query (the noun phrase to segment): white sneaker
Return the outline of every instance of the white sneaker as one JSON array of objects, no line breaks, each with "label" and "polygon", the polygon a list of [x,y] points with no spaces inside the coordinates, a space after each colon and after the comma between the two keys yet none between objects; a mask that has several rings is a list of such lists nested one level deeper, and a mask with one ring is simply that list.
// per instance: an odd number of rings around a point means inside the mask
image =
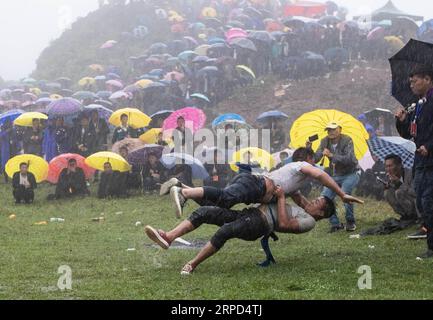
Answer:
[{"label": "white sneaker", "polygon": [[182,188],[174,186],[170,190],[170,195],[175,205],[176,212],[175,210],[176,216],[179,220],[180,219],[183,213],[183,209],[187,200],[182,194],[182,192],[181,194]]},{"label": "white sneaker", "polygon": [[189,263],[185,265],[181,271],[181,275],[186,276],[188,276],[192,274],[194,270],[192,266]]},{"label": "white sneaker", "polygon": [[161,185],[160,194],[160,196],[163,196],[168,194],[169,193],[171,188],[175,186],[179,186],[180,184],[179,180],[177,178],[173,178],[169,180]]}]

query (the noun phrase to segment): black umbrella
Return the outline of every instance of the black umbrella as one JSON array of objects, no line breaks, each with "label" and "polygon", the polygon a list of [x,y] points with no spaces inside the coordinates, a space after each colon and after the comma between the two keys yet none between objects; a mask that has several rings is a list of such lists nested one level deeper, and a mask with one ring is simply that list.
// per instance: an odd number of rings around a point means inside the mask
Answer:
[{"label": "black umbrella", "polygon": [[236,38],[231,41],[230,45],[236,47],[248,50],[255,51],[256,53],[257,49],[255,45],[250,39],[244,38]]},{"label": "black umbrella", "polygon": [[433,44],[411,39],[408,44],[389,60],[391,66],[392,76],[392,94],[403,106],[407,107],[418,101],[419,98],[414,95],[410,87],[410,82],[409,80],[411,72],[418,66],[425,66],[433,68]]},{"label": "black umbrella", "polygon": [[208,75],[210,76],[214,76],[218,74],[219,72],[219,71],[218,67],[214,66],[208,66],[199,70],[196,75],[198,77],[203,77]]},{"label": "black umbrella", "polygon": [[226,25],[228,29],[233,28],[238,28],[245,29],[245,24],[239,21],[235,20],[230,20],[232,21],[228,21]]},{"label": "black umbrella", "polygon": [[270,43],[275,40],[271,34],[269,32],[265,31],[252,31],[248,36],[248,38],[254,40],[264,42],[269,44]]},{"label": "black umbrella", "polygon": [[223,24],[219,19],[215,18],[208,18],[203,21],[203,22],[206,26],[212,28],[217,29],[224,26],[223,25]]}]

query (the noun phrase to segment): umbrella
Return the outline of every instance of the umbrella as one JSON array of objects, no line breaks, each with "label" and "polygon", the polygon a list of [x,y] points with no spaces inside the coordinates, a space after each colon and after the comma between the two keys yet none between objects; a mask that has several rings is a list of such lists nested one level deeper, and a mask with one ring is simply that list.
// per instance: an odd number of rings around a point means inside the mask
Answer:
[{"label": "umbrella", "polygon": [[419,40],[428,41],[429,43],[432,39],[433,31],[433,19],[432,19],[423,23],[419,28],[417,32],[417,36]]},{"label": "umbrella", "polygon": [[128,125],[136,129],[143,128],[148,126],[151,120],[151,118],[139,110],[134,108],[124,108],[126,109],[122,109],[118,110],[112,114],[109,120],[110,123],[115,126],[120,126],[121,124],[121,116],[124,114],[128,115]]},{"label": "umbrella", "polygon": [[0,92],[0,97],[3,98],[7,98],[12,94],[12,90],[10,89],[2,89]]},{"label": "umbrella", "polygon": [[124,88],[123,91],[127,93],[131,93],[133,94],[139,91],[140,91],[141,88],[138,86],[134,84],[130,85]]},{"label": "umbrella", "polygon": [[0,126],[4,125],[7,122],[11,122],[11,123],[21,115],[25,113],[25,111],[17,109],[15,110],[11,110],[4,113],[0,115]]},{"label": "umbrella", "polygon": [[27,127],[32,127],[33,123],[33,119],[46,120],[48,119],[48,116],[42,113],[36,112],[29,112],[21,114],[18,118],[17,117],[14,121],[14,125],[18,126]]},{"label": "umbrella", "polygon": [[20,155],[12,158],[6,163],[5,170],[8,176],[12,178],[15,173],[20,171],[20,163],[28,163],[28,171],[32,173],[35,177],[37,184],[45,180],[47,176],[48,172],[48,163],[42,158],[34,155],[24,154],[25,155]]},{"label": "umbrella", "polygon": [[107,108],[102,105],[96,104],[89,104],[91,105],[84,106],[84,111],[86,111],[91,112],[95,110],[97,111],[100,118],[104,118],[107,122],[113,113],[113,111]]},{"label": "umbrella", "polygon": [[148,71],[148,75],[151,75],[159,78],[159,77],[163,76],[165,72],[164,71],[163,69],[155,69],[151,70],[149,73]]},{"label": "umbrella", "polygon": [[142,135],[139,137],[141,141],[142,141],[147,144],[155,144],[158,142],[158,138],[159,134],[163,132],[161,128],[154,128],[147,131]]},{"label": "umbrella", "polygon": [[127,151],[130,152],[133,150],[143,147],[145,144],[142,140],[138,139],[131,138],[127,138],[115,143],[112,147],[112,151],[117,154],[120,154],[120,149],[123,149],[121,148],[125,147],[129,150]]},{"label": "umbrella", "polygon": [[99,75],[101,76],[96,76],[94,79],[97,81],[106,81],[107,79],[107,77],[103,75]]},{"label": "umbrella", "polygon": [[93,65],[89,65],[89,68],[94,71],[97,72],[104,72],[104,67],[102,65],[98,64],[91,64]]},{"label": "umbrella", "polygon": [[188,51],[181,52],[177,57],[181,60],[185,62],[189,60],[192,57],[194,57],[198,55],[198,54],[193,51],[187,50]]},{"label": "umbrella", "polygon": [[107,82],[106,80],[106,85],[108,85],[116,88],[121,89],[124,87],[122,83],[120,81],[116,80],[108,80]]},{"label": "umbrella", "polygon": [[372,41],[370,40],[375,40],[384,38],[384,37],[386,33],[385,29],[382,27],[377,27],[375,28],[369,32],[367,36],[367,40]]},{"label": "umbrella", "polygon": [[433,56],[433,44],[419,41],[411,39],[406,46],[402,49],[389,60],[390,62],[392,74],[392,95],[400,102],[402,106],[406,107],[411,105],[420,99],[414,95],[410,87],[410,83],[409,81],[410,75],[414,68],[420,65],[425,65],[433,68],[432,54]]},{"label": "umbrella", "polygon": [[41,98],[35,101],[36,106],[37,105],[49,105],[52,101],[52,99],[50,98]]},{"label": "umbrella", "polygon": [[192,61],[194,63],[206,63],[209,59],[209,57],[208,56],[204,56],[198,55],[200,56],[196,56]]},{"label": "umbrella", "polygon": [[201,56],[205,56],[207,55],[207,51],[210,47],[211,46],[207,44],[203,44],[205,45],[202,45],[196,48],[194,51],[197,55]]},{"label": "umbrella", "polygon": [[248,33],[244,30],[240,28],[232,28],[225,33],[226,38],[229,42],[235,39],[240,38],[246,38],[248,37]]},{"label": "umbrella", "polygon": [[149,51],[152,54],[162,54],[166,52],[167,48],[168,48],[166,44],[159,42],[157,43],[155,43],[150,46]]},{"label": "umbrella", "polygon": [[53,100],[58,100],[63,98],[64,97],[58,94],[53,94],[48,97]]},{"label": "umbrella", "polygon": [[85,164],[94,169],[100,171],[104,171],[104,165],[107,161],[111,164],[113,171],[126,172],[130,171],[131,167],[127,161],[124,158],[117,154],[112,152],[99,152],[90,156],[85,160]]},{"label": "umbrella", "polygon": [[120,75],[114,72],[109,72],[106,76],[107,79],[112,80],[119,80],[121,79]]},{"label": "umbrella", "polygon": [[89,179],[95,175],[95,169],[91,168],[85,163],[85,159],[83,156],[76,154],[62,154],[50,160],[49,167],[47,181],[53,184],[57,184],[60,174],[62,170],[68,167],[69,160],[75,159],[77,162],[77,166],[83,170],[85,175],[86,179]]},{"label": "umbrella", "polygon": [[195,93],[193,94],[189,97],[199,99],[204,101],[208,103],[210,103],[210,101],[208,97],[206,95],[198,93]]},{"label": "umbrella", "polygon": [[276,39],[268,32],[266,31],[253,31],[249,34],[248,38],[254,40],[262,42],[269,44]]},{"label": "umbrella", "polygon": [[218,71],[218,67],[214,66],[208,66],[199,70],[196,75],[198,77],[202,77],[214,75],[217,75]]},{"label": "umbrella", "polygon": [[181,73],[173,71],[173,72],[168,72],[164,78],[166,80],[171,81],[174,76],[174,78],[175,80],[179,82],[183,80],[185,76],[183,73]]},{"label": "umbrella", "polygon": [[138,86],[143,89],[147,87],[148,86],[154,82],[152,80],[144,79],[143,79],[138,81],[135,84]]},{"label": "umbrella", "polygon": [[236,68],[239,71],[243,71],[245,72],[249,75],[254,79],[256,79],[256,76],[254,72],[248,67],[244,65],[237,65]]},{"label": "umbrella", "polygon": [[179,117],[183,117],[185,120],[185,126],[191,130],[194,133],[204,127],[206,122],[206,116],[204,112],[200,109],[195,108],[191,107],[187,107],[176,111],[169,116],[163,123],[163,131],[174,130],[177,126],[177,121]]},{"label": "umbrella", "polygon": [[33,85],[37,83],[37,80],[36,80],[32,78],[26,78],[21,81],[24,84],[29,85]]},{"label": "umbrella", "polygon": [[257,51],[257,49],[253,42],[251,40],[244,38],[236,38],[232,40],[231,39],[230,44],[231,46],[252,51]]},{"label": "umbrella", "polygon": [[163,165],[168,169],[172,169],[176,164],[185,164],[191,166],[193,179],[205,179],[209,177],[208,173],[204,167],[201,161],[195,158],[188,154],[182,153],[170,153],[168,154],[164,154],[160,160]]},{"label": "umbrella", "polygon": [[118,91],[114,93],[109,97],[109,100],[128,99],[132,98],[132,94],[128,92],[120,91]]},{"label": "umbrella", "polygon": [[50,117],[62,117],[71,115],[75,115],[81,112],[82,107],[81,103],[77,100],[72,98],[61,98],[63,99],[56,100],[51,102],[47,107],[47,112]]},{"label": "umbrella", "polygon": [[238,130],[244,129],[249,130],[250,126],[247,124],[245,119],[241,116],[237,114],[231,113],[229,114],[225,114],[221,115],[215,119],[212,123],[212,127],[214,131],[221,130],[225,130],[225,129],[227,125],[231,125],[235,131],[240,131]]},{"label": "umbrella", "polygon": [[385,40],[389,45],[392,49],[392,50],[396,52],[400,50],[404,47],[404,43],[399,37],[393,36],[387,36],[389,37],[384,37]]},{"label": "umbrella", "polygon": [[79,100],[94,100],[99,98],[100,97],[92,92],[88,91],[78,91],[72,95],[72,98]]},{"label": "umbrella", "polygon": [[227,22],[226,25],[229,28],[234,28],[245,29],[245,24],[239,21],[235,20],[231,20]]},{"label": "umbrella", "polygon": [[95,103],[94,104],[102,105],[103,106],[109,109],[112,109],[113,108],[113,104],[111,102],[104,100],[97,100],[93,102]]},{"label": "umbrella", "polygon": [[318,23],[324,25],[335,25],[343,21],[339,18],[335,16],[324,16],[318,20]]},{"label": "umbrella", "polygon": [[80,87],[81,86],[82,87],[95,84],[96,80],[94,78],[90,77],[85,77],[81,79],[80,79],[78,83]]},{"label": "umbrella", "polygon": [[149,144],[136,149],[130,152],[128,156],[128,162],[133,165],[146,165],[148,157],[150,154],[154,154],[159,159],[161,159],[163,153],[164,147],[159,145],[153,144]]},{"label": "umbrella", "polygon": [[395,122],[395,118],[393,112],[387,109],[378,108],[371,110],[364,113],[370,123],[375,123],[377,122],[379,117],[381,116],[385,118],[385,120],[391,123],[391,122]]},{"label": "umbrella", "polygon": [[235,164],[244,162],[244,156],[247,152],[251,153],[252,157],[251,161],[259,163],[262,170],[270,171],[274,166],[274,160],[272,155],[268,152],[262,149],[258,148],[251,147],[249,148],[245,148],[240,150],[233,154],[232,162],[230,166],[233,171],[238,172],[240,168]]},{"label": "umbrella", "polygon": [[[322,139],[327,136],[326,127],[330,122],[338,122],[343,128],[342,133],[351,137],[354,144],[356,158],[359,160],[364,156],[368,149],[368,145],[365,141],[369,139],[369,135],[362,123],[349,114],[336,110],[316,110],[312,112],[306,113],[296,120],[293,125],[290,132],[291,142],[291,146],[294,148],[304,147],[310,136],[318,135],[320,139],[313,143],[313,149],[317,150]],[[330,164],[325,163],[325,166]]]},{"label": "umbrella", "polygon": [[216,10],[212,7],[204,7],[201,12],[202,17],[210,18],[214,18],[218,16],[218,14]]},{"label": "umbrella", "polygon": [[262,113],[257,119],[258,122],[265,122],[271,120],[280,120],[278,119],[286,120],[290,117],[284,113],[280,111],[274,110],[275,111],[270,111]]},{"label": "umbrella", "polygon": [[155,127],[158,123],[159,121],[163,121],[171,115],[174,111],[170,110],[162,110],[152,115],[151,116],[152,121],[151,122],[149,125],[149,127]]},{"label": "umbrella", "polygon": [[378,157],[384,163],[386,156],[393,154],[400,156],[403,162],[404,167],[408,169],[413,168],[414,160],[415,156],[416,146],[412,141],[406,140],[400,137],[378,137],[378,138],[369,139],[368,143],[371,153]]},{"label": "umbrella", "polygon": [[117,41],[113,40],[109,40],[105,42],[100,48],[101,49],[109,49],[113,47],[117,44]]},{"label": "umbrella", "polygon": [[97,97],[103,99],[109,99],[109,98],[112,94],[112,92],[108,91],[100,91],[96,93]]}]

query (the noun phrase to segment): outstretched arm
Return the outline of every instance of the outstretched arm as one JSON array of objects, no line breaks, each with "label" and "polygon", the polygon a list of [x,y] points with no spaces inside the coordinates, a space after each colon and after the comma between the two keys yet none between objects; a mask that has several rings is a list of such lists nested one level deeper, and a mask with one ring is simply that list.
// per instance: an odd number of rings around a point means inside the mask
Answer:
[{"label": "outstretched arm", "polygon": [[363,201],[352,196],[346,194],[330,176],[325,172],[319,169],[312,166],[306,166],[301,169],[302,173],[320,182],[323,186],[327,187],[333,191],[341,198],[343,202],[348,203],[356,203],[363,204]]}]

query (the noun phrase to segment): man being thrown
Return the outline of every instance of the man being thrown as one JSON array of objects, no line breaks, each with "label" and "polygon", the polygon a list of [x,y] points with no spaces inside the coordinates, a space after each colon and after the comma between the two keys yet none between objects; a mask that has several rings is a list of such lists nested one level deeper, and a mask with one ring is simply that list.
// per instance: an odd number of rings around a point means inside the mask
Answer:
[{"label": "man being thrown", "polygon": [[253,241],[262,237],[266,237],[275,232],[300,234],[305,233],[311,230],[315,227],[316,221],[327,218],[335,213],[335,204],[329,198],[321,197],[309,203],[304,203],[303,208],[286,204],[285,191],[280,187],[276,187],[273,194],[277,199],[277,203],[267,205],[263,204],[257,207],[251,207],[241,211],[237,211],[216,207],[201,207],[192,214],[189,219],[181,223],[174,229],[168,232],[157,230],[150,226],[145,226],[145,231],[148,237],[164,249],[168,249],[174,240],[198,228],[203,224],[218,225],[220,228],[213,237],[198,254],[196,257],[184,266],[181,272],[182,275],[190,275],[197,267],[197,266],[220,250],[228,240],[236,238],[248,241]]},{"label": "man being thrown", "polygon": [[211,187],[195,188],[191,188],[179,187],[178,181],[172,179],[161,186],[161,195],[169,193],[176,206],[176,216],[180,218],[187,200],[192,199],[201,205],[211,205],[223,208],[230,208],[237,204],[245,203],[243,204],[269,203],[273,200],[275,187],[280,185],[285,194],[290,196],[299,207],[305,205],[308,201],[299,191],[308,178],[313,178],[336,193],[346,203],[363,203],[362,201],[343,192],[337,184],[330,176],[320,169],[314,167],[314,153],[311,149],[305,148],[299,148],[293,155],[293,162],[277,170],[266,175],[238,174],[225,189],[220,189]]}]

